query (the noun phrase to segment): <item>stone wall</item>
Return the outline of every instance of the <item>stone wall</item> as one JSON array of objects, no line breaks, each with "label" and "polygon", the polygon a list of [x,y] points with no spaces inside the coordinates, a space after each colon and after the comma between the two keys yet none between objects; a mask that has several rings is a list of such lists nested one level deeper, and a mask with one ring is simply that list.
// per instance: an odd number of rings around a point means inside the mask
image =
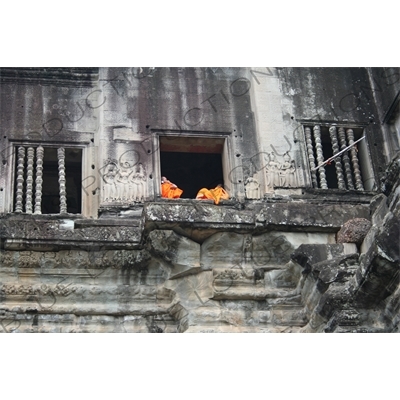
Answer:
[{"label": "stone wall", "polygon": [[[1,174],[0,190],[0,329],[5,332],[392,332],[399,330],[399,153],[393,145],[398,143],[398,70],[355,68],[135,68],[40,69],[0,69]],[[166,142],[173,149],[197,152],[217,151],[221,154],[224,183],[231,197],[217,205],[212,200],[164,199],[160,197],[161,151]],[[82,150],[82,213],[40,214],[41,189],[37,181],[40,148],[70,148]],[[324,161],[330,145],[351,145],[353,130],[365,140],[341,157],[342,178],[335,162],[339,187],[332,187],[322,168],[314,173],[311,163]],[[63,181],[70,179],[68,165],[59,157],[60,202],[69,200]],[[386,79],[392,78],[384,101],[376,92],[377,76]],[[336,129],[343,144],[331,134]],[[26,207],[30,195],[35,207]]]}]

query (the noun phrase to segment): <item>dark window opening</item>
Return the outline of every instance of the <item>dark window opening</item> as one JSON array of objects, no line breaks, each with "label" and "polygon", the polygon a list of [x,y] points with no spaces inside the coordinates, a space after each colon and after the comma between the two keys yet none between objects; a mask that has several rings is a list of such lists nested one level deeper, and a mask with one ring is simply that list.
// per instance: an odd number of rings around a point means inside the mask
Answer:
[{"label": "dark window opening", "polygon": [[177,138],[160,137],[160,150],[161,176],[165,176],[183,190],[181,198],[194,199],[200,189],[205,188],[209,189],[214,188],[219,184],[224,185],[222,162],[222,156],[224,139],[196,138],[181,137]]},{"label": "dark window opening", "polygon": [[[325,165],[325,171],[328,188],[338,188],[338,182],[336,174],[336,170],[334,160],[329,164]],[[333,151],[330,138],[329,133],[322,132],[321,136],[321,140],[323,151],[324,161],[333,156]],[[320,183],[319,176],[317,173],[319,185]]]},{"label": "dark window opening", "polygon": [[219,184],[223,185],[222,162],[221,154],[191,153],[161,152],[161,175],[166,176],[169,180],[177,185],[183,192],[180,198],[195,198],[198,192],[202,188],[206,188],[210,189],[215,187]]},{"label": "dark window opening", "polygon": [[[45,148],[43,164],[43,182],[42,205],[42,214],[51,214],[60,213],[60,201],[58,175],[58,168],[57,149],[53,148]],[[82,149],[65,149],[65,170],[66,180],[67,210],[68,213],[81,213],[81,202],[82,160]]]}]

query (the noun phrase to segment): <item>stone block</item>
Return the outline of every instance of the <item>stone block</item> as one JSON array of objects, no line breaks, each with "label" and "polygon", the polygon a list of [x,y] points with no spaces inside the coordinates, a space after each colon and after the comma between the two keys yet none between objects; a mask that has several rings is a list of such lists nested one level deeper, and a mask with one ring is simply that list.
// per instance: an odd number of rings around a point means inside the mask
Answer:
[{"label": "stone block", "polygon": [[164,286],[175,294],[175,301],[180,303],[183,307],[188,308],[186,307],[194,308],[202,306],[208,303],[210,298],[213,296],[212,279],[212,271],[205,271],[195,275],[190,275],[176,279],[166,281]]},{"label": "stone block", "polygon": [[355,218],[346,222],[342,227],[337,234],[337,243],[355,243],[359,246],[361,244],[368,232],[371,227],[371,222],[364,218]]},{"label": "stone block", "polygon": [[386,203],[387,199],[387,198],[384,194],[380,193],[380,194],[374,197],[371,201],[370,208],[372,216],[372,224],[374,225],[378,225],[382,223],[384,219],[388,212],[388,208]]},{"label": "stone block", "polygon": [[210,269],[218,267],[231,267],[235,265],[241,265],[244,251],[245,239],[245,235],[229,232],[220,232],[222,233],[217,233],[205,240],[201,247],[201,263],[204,269]]},{"label": "stone block", "polygon": [[171,266],[170,279],[172,279],[201,271],[200,264],[200,245],[197,243],[185,237],[181,236],[170,230],[155,230],[150,233],[147,241],[147,245],[151,253],[166,262],[166,265]]},{"label": "stone block", "polygon": [[358,252],[355,245],[341,244],[302,244],[291,254],[291,258],[307,270],[311,270],[312,266],[318,263],[329,259],[333,259],[341,256],[344,254],[349,254]]}]

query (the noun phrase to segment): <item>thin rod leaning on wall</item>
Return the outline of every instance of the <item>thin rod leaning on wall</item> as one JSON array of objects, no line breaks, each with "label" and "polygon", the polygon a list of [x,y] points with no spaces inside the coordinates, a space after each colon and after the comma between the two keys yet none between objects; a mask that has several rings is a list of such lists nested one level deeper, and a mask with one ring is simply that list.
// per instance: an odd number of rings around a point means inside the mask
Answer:
[{"label": "thin rod leaning on wall", "polygon": [[[353,190],[355,189],[353,184],[351,167],[350,164],[350,160],[348,156],[347,152],[345,152],[342,157],[345,169],[347,184],[347,186],[349,190]],[[342,126],[338,129],[338,133],[340,142],[341,150],[343,150],[347,147],[346,143],[345,130]]]},{"label": "thin rod leaning on wall", "polygon": [[32,214],[33,204],[32,205],[33,189],[33,175],[34,153],[34,149],[33,147],[29,147],[27,151],[27,168],[26,189],[26,195],[25,210],[27,214]]},{"label": "thin rod leaning on wall", "polygon": [[[355,179],[356,189],[362,191],[364,190],[358,159],[356,146],[352,146],[351,151],[351,160],[352,162]],[[346,131],[349,144],[349,145],[353,145],[354,143],[354,133],[352,129],[347,129]]]},{"label": "thin rod leaning on wall", "polygon": [[36,148],[36,169],[35,192],[35,205],[34,214],[41,214],[42,187],[43,181],[43,167],[44,147],[40,146]]},{"label": "thin rod leaning on wall", "polygon": [[18,155],[17,178],[17,186],[16,195],[15,212],[19,213],[23,211],[23,202],[22,204],[23,196],[23,190],[24,174],[25,152],[25,148],[21,146],[21,147],[18,148]]},{"label": "thin rod leaning on wall", "polygon": [[[320,164],[324,162],[323,150],[322,148],[321,137],[320,126],[316,124],[313,129],[315,144],[317,154],[317,158],[318,164]],[[321,166],[318,170],[320,181],[320,185],[322,189],[328,189],[328,187],[325,172],[325,168]]]},{"label": "thin rod leaning on wall", "polygon": [[65,149],[63,148],[58,148],[57,152],[58,158],[59,181],[60,199],[60,213],[62,214],[67,213],[66,187],[65,166]]},{"label": "thin rod leaning on wall", "polygon": [[[335,163],[336,174],[338,182],[338,188],[341,189],[345,190],[346,188],[341,160],[338,156],[334,161]],[[339,144],[338,142],[336,126],[331,126],[329,129],[332,147],[333,152],[333,156],[339,153]]]},{"label": "thin rod leaning on wall", "polygon": [[307,151],[308,155],[312,181],[313,187],[318,188],[317,176],[315,170],[315,160],[313,150],[312,140],[311,133],[311,128],[309,127],[305,127],[305,135],[306,139]]},{"label": "thin rod leaning on wall", "polygon": [[345,149],[341,150],[335,155],[325,160],[322,164],[318,165],[315,169],[316,170],[325,165],[336,159],[337,157],[342,155],[345,152],[349,150],[353,146],[362,140],[365,139],[365,136],[362,137],[354,142],[353,143],[351,146],[347,146]]}]

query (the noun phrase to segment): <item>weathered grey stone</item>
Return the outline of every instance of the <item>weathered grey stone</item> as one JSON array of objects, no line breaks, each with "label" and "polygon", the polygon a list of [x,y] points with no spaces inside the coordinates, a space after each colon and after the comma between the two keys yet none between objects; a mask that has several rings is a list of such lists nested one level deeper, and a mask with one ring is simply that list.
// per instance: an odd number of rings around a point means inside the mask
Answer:
[{"label": "weathered grey stone", "polygon": [[298,264],[291,262],[289,262],[284,269],[276,269],[267,273],[272,283],[278,288],[295,289],[299,283],[301,278],[301,274],[302,270]]},{"label": "weathered grey stone", "polygon": [[304,268],[306,271],[310,271],[314,265],[322,261],[339,257],[344,254],[349,254],[358,252],[355,245],[351,247],[344,244],[302,244],[291,254],[291,258]]},{"label": "weathered grey stone", "polygon": [[180,236],[169,230],[155,230],[150,233],[147,243],[150,251],[156,256],[159,257],[172,267],[170,275],[170,279],[172,279],[200,271],[200,245],[187,238]]},{"label": "weathered grey stone", "polygon": [[372,216],[371,221],[372,225],[380,225],[385,217],[388,211],[387,201],[387,197],[384,194],[380,193],[380,194],[374,197],[371,201],[370,207],[370,211]]},{"label": "weathered grey stone", "polygon": [[244,245],[247,238],[251,241],[251,237],[247,237],[244,235],[231,232],[220,232],[222,233],[217,233],[205,240],[201,247],[201,263],[203,269],[208,270],[223,266],[227,266],[231,268],[235,266],[240,266],[245,256],[244,253]]},{"label": "weathered grey stone", "polygon": [[185,308],[193,307],[194,308],[202,306],[210,300],[213,296],[212,281],[212,271],[204,271],[194,275],[190,275],[167,281],[164,286],[174,292],[176,297]]},{"label": "weathered grey stone", "polygon": [[371,223],[369,220],[362,218],[354,218],[354,219],[347,221],[342,227],[339,231],[337,235],[337,243],[355,243],[359,246],[361,244],[368,232],[371,227]]}]

